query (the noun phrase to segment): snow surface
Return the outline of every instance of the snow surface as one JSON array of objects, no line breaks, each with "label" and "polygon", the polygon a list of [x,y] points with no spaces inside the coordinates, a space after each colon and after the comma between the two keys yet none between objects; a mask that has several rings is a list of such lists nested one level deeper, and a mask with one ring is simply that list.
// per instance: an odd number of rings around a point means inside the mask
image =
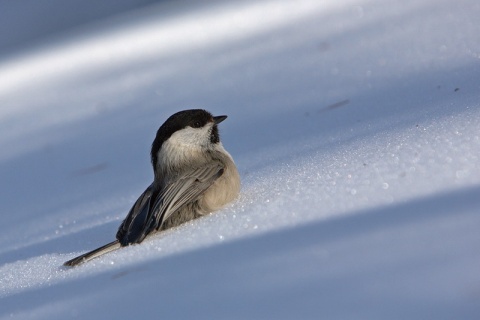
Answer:
[{"label": "snow surface", "polygon": [[[73,26],[67,23],[65,29],[0,59],[0,159],[2,231],[0,235],[0,318],[19,319],[109,318],[226,319],[480,319],[480,29],[478,1],[383,1],[379,0],[303,1],[165,1],[119,14]],[[223,210],[72,269],[61,266],[64,261],[112,240],[120,223],[139,194],[152,180],[148,149],[158,128],[170,114],[194,106],[230,116],[220,127],[224,145],[236,161],[242,177],[241,199]],[[60,6],[52,17],[61,15],[65,7]],[[20,19],[17,28],[26,30]]]}]

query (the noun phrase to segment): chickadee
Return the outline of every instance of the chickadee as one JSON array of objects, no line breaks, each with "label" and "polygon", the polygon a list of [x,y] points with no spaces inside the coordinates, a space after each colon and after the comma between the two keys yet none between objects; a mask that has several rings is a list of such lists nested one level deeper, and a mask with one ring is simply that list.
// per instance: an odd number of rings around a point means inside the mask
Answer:
[{"label": "chickadee", "polygon": [[124,246],[140,243],[150,234],[176,226],[219,209],[236,198],[240,190],[240,177],[231,155],[225,150],[220,141],[217,125],[228,117],[226,116],[213,116],[205,110],[195,109],[182,111],[171,116],[159,129],[153,142],[151,152],[151,158],[154,174],[154,181],[137,200],[126,217],[121,224],[116,235],[116,240],[92,251],[65,262],[64,266],[74,266]]}]

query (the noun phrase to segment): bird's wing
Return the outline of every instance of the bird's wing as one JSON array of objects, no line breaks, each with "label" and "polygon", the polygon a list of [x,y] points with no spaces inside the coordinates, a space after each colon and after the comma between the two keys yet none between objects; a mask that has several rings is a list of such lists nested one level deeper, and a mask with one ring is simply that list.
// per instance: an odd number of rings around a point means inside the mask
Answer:
[{"label": "bird's wing", "polygon": [[150,211],[151,205],[155,198],[159,192],[155,192],[155,189],[152,183],[143,193],[142,193],[130,210],[126,217],[123,221],[118,230],[116,236],[117,240],[124,246],[130,244],[124,240],[129,237],[129,233],[136,232],[141,229],[142,229],[146,222]]},{"label": "bird's wing", "polygon": [[133,243],[140,243],[150,233],[155,230],[160,228],[164,221],[185,205],[190,203],[195,200],[223,174],[223,167],[220,163],[216,162],[210,165],[197,168],[188,171],[181,174],[166,184],[161,190],[156,193],[152,184],[139,198],[120,227],[117,233],[117,238],[123,246]]}]

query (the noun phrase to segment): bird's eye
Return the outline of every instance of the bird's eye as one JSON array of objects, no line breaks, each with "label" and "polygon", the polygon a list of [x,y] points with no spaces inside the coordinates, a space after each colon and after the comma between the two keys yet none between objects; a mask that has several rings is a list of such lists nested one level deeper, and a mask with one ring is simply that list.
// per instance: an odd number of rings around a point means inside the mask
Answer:
[{"label": "bird's eye", "polygon": [[200,121],[194,121],[192,125],[193,128],[200,128],[202,125]]}]

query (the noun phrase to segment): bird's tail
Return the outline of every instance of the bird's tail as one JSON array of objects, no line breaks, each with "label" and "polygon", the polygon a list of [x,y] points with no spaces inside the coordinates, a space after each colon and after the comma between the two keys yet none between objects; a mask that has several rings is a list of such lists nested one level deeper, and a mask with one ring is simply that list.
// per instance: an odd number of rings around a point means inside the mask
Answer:
[{"label": "bird's tail", "polygon": [[88,261],[107,253],[118,249],[122,246],[121,245],[118,240],[109,243],[103,246],[91,251],[70,260],[65,262],[63,266],[67,266],[72,267]]}]

